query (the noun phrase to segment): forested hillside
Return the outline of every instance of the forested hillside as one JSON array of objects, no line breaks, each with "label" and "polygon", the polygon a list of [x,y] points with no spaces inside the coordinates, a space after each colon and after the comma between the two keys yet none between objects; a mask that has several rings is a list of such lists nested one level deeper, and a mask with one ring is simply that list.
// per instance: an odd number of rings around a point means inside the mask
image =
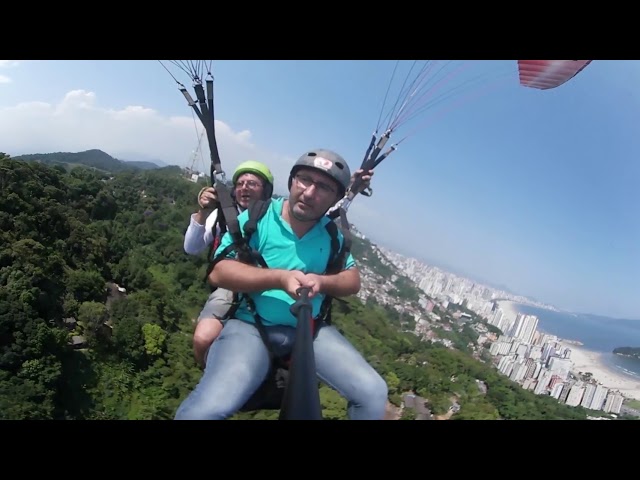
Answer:
[{"label": "forested hillside", "polygon": [[90,167],[106,172],[116,173],[115,172],[155,169],[160,167],[152,162],[140,161],[124,161],[117,159],[106,153],[97,149],[93,149],[81,152],[60,152],[22,155],[14,157],[14,160],[19,160],[43,163],[52,166],[59,165],[68,169],[73,168],[79,165]]},{"label": "forested hillside", "polygon": [[[195,318],[209,292],[203,280],[207,258],[188,256],[183,251],[183,236],[201,186],[185,180],[176,168],[103,174],[81,166],[68,171],[63,167],[14,160],[0,153],[0,419],[169,419],[201,375],[193,357],[191,341]],[[466,352],[419,340],[414,334],[401,332],[402,317],[394,309],[377,305],[374,297],[364,303],[354,297],[345,302],[335,302],[334,322],[389,382],[390,401],[399,406],[402,393],[412,391],[425,398],[433,414],[445,414],[454,401],[461,407],[452,419],[542,419],[585,418],[585,410],[559,404],[555,399],[536,395],[511,382],[490,366],[473,358]],[[321,393],[325,419],[346,419],[344,399],[324,386]],[[276,412],[237,415],[233,418],[277,418]],[[356,258],[370,255],[360,242]]]}]

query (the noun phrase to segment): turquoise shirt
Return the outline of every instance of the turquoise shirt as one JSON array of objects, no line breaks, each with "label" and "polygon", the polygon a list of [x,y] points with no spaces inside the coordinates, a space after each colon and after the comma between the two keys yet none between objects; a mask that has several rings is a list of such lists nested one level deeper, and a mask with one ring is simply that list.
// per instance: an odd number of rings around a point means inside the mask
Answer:
[{"label": "turquoise shirt", "polygon": [[[250,246],[261,253],[267,265],[273,269],[297,270],[307,273],[324,274],[331,254],[331,237],[324,226],[331,221],[326,215],[310,230],[302,238],[298,238],[281,214],[285,198],[273,199],[266,213],[258,223],[256,231],[250,239]],[[295,326],[297,321],[290,311],[290,307],[296,301],[283,290],[275,289],[250,294],[261,317],[265,325],[286,325]],[[255,319],[246,306],[246,302],[242,302],[235,315],[239,319],[254,323]],[[313,316],[318,316],[324,295],[319,294],[311,299]],[[222,250],[232,243],[232,239],[228,231],[223,237],[215,255],[220,254]],[[245,210],[237,217],[241,230],[248,219],[248,210]],[[346,259],[346,270],[356,265],[350,252]],[[344,241],[342,233],[338,230],[338,237],[341,247]],[[231,252],[226,257],[235,258],[236,252]]]}]

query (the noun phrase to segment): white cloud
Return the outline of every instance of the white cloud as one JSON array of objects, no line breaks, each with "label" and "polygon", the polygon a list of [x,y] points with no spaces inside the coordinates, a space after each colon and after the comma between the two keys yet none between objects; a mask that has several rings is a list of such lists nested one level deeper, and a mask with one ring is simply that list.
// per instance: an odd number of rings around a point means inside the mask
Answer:
[{"label": "white cloud", "polygon": [[[13,60],[0,60],[0,68],[7,68],[14,67],[20,64],[18,63],[20,62]],[[8,76],[3,74],[0,74],[0,84],[4,84],[11,83],[12,79]]]},{"label": "white cloud", "polygon": [[[75,90],[67,93],[59,103],[30,102],[0,109],[0,128],[3,138],[2,147],[5,152],[13,156],[31,153],[44,153],[62,151],[75,152],[97,148],[117,158],[132,160],[146,159],[184,166],[191,162],[191,157],[197,146],[198,135],[202,130],[201,123],[190,116],[166,116],[153,109],[134,105],[117,110],[99,106],[96,93],[83,90]],[[271,152],[264,151],[251,142],[251,132],[247,130],[236,132],[222,121],[216,120],[216,137],[223,167],[229,178],[239,163],[248,159],[260,160],[270,166],[276,178],[276,192],[284,193],[289,169],[294,159]],[[209,149],[205,134],[202,141],[202,151],[193,167],[209,173]]]}]

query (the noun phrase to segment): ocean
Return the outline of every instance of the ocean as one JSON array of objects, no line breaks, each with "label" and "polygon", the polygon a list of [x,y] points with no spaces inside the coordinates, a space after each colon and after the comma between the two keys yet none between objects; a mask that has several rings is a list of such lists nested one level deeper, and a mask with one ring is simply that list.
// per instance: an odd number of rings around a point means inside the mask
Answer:
[{"label": "ocean", "polygon": [[614,348],[626,346],[631,347],[640,347],[640,320],[624,320],[586,314],[576,314],[564,312],[559,312],[518,304],[513,304],[517,311],[526,314],[536,315],[539,319],[538,330],[568,340],[576,340],[582,342],[585,349],[601,353],[605,364],[616,371],[640,381],[640,360],[620,356],[612,353]]}]

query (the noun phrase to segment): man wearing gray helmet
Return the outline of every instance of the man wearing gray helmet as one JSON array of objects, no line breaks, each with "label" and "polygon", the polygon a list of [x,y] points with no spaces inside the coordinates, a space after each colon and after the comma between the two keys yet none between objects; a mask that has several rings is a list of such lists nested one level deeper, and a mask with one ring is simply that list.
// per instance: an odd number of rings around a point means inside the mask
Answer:
[{"label": "man wearing gray helmet", "polygon": [[[325,274],[331,250],[331,237],[325,227],[330,220],[326,215],[328,209],[344,196],[351,179],[349,167],[341,156],[329,150],[319,149],[305,153],[294,165],[289,176],[289,198],[272,199],[266,212],[257,223],[257,229],[250,239],[250,246],[261,254],[269,268],[262,268],[235,261],[235,253],[230,253],[214,267],[209,277],[211,284],[234,291],[245,292],[252,301],[255,312],[251,310],[244,300],[210,349],[201,381],[178,408],[175,419],[224,419],[238,412],[265,380],[270,368],[269,352],[256,326],[254,314],[259,316],[269,335],[282,345],[293,342],[297,320],[290,310],[300,287],[308,287],[313,316],[318,317],[324,296],[343,297],[355,294],[360,290],[360,274],[350,253],[346,257],[342,271],[335,274]],[[315,328],[314,353],[318,377],[348,400],[348,418],[361,420],[384,419],[388,390],[384,380],[334,326],[320,322]],[[217,250],[217,255],[234,242],[227,232]],[[248,219],[248,210],[238,216],[241,229]],[[338,232],[339,243],[344,242],[344,237]]]}]

